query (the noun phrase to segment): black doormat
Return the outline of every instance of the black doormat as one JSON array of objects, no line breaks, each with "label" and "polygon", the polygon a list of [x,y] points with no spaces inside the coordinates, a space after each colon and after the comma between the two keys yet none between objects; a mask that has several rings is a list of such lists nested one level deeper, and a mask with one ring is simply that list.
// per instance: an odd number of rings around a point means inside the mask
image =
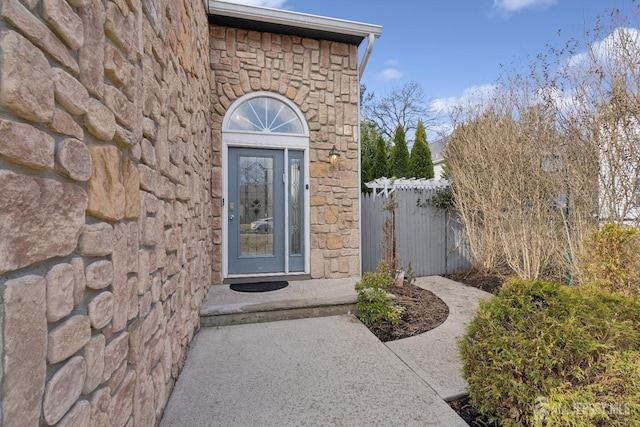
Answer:
[{"label": "black doormat", "polygon": [[273,291],[277,290],[282,289],[288,286],[288,281],[275,281],[273,282],[259,282],[255,283],[235,284],[230,284],[230,289],[239,292],[264,292]]}]

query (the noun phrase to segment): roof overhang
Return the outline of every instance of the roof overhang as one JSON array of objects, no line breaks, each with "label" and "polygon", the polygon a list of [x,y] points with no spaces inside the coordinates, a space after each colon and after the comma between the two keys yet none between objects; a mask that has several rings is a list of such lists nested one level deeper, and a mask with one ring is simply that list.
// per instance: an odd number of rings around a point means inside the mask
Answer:
[{"label": "roof overhang", "polygon": [[299,36],[301,37],[345,43],[358,46],[365,40],[380,37],[382,30],[381,26],[302,13],[256,6],[252,6],[216,0],[205,0],[210,23],[217,25],[256,31]]}]

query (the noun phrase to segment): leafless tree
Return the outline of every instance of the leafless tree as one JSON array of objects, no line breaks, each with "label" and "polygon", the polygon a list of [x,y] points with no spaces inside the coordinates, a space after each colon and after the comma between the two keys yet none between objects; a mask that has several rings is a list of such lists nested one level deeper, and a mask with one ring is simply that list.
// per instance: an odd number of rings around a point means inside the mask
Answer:
[{"label": "leafless tree", "polygon": [[431,104],[427,99],[420,84],[416,82],[409,82],[399,88],[395,88],[378,99],[374,96],[363,106],[365,115],[370,120],[376,123],[382,134],[386,140],[392,140],[398,126],[402,126],[407,135],[412,135],[417,125],[418,120],[421,118],[427,130],[438,122],[438,113],[432,109]]}]

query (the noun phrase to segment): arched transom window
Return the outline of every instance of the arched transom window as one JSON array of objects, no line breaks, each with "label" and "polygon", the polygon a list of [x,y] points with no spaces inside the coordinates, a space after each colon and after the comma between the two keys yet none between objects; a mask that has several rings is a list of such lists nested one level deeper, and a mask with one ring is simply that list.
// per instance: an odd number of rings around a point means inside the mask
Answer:
[{"label": "arched transom window", "polygon": [[230,115],[230,119],[227,123],[227,129],[234,131],[253,132],[274,133],[297,134],[299,135],[304,134],[305,130],[300,118],[292,108],[281,100],[275,98],[263,96],[253,98],[241,103]]}]

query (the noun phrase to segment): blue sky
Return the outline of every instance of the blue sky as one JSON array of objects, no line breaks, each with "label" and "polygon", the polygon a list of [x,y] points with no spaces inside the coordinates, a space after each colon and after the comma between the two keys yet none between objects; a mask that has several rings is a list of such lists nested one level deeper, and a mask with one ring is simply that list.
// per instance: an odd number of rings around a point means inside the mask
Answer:
[{"label": "blue sky", "polygon": [[630,0],[346,0],[233,0],[240,3],[252,4],[380,25],[383,29],[381,38],[377,39],[362,81],[375,96],[381,96],[411,81],[419,82],[428,98],[434,100],[436,105],[443,108],[489,88],[501,74],[501,66],[524,66],[539,53],[545,51],[548,44],[560,46],[573,37],[583,42],[585,31],[595,28],[597,17],[619,7],[624,13],[633,14],[639,6]]}]

